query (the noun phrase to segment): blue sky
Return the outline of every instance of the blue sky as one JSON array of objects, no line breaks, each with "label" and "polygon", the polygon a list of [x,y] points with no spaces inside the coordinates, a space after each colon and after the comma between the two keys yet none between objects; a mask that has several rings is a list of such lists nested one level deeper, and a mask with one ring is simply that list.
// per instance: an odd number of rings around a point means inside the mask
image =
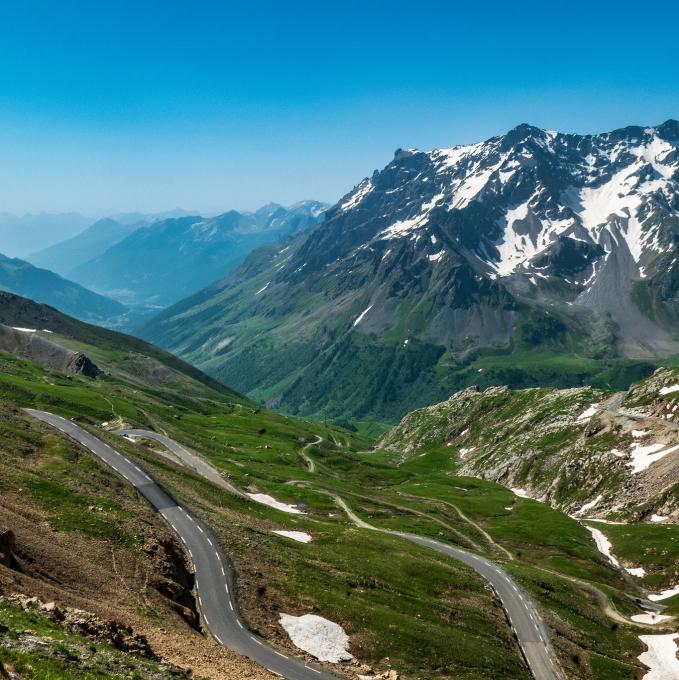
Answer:
[{"label": "blue sky", "polygon": [[482,140],[524,121],[562,131],[595,132],[631,124],[654,124],[679,115],[679,2],[528,2],[352,0],[218,2],[161,0],[78,1],[4,0],[0,5],[0,211],[79,211],[94,215],[129,210],[160,211],[178,206],[197,211],[250,209],[270,200],[289,203],[306,197],[334,201],[375,168],[384,166],[398,146],[430,148]]}]

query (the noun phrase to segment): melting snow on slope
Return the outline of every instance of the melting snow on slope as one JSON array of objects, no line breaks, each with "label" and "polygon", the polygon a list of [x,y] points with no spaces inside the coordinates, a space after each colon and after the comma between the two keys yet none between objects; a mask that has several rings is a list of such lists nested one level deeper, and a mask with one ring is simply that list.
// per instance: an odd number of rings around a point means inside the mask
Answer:
[{"label": "melting snow on slope", "polygon": [[631,454],[631,460],[626,464],[632,468],[632,473],[636,474],[645,470],[653,463],[663,458],[669,454],[679,449],[679,444],[672,447],[666,448],[664,444],[658,443],[643,446],[635,442],[632,446]]},{"label": "melting snow on slope", "polygon": [[631,616],[631,620],[635,622],[651,625],[656,625],[666,620],[669,620],[673,618],[672,616],[664,615],[653,613],[647,613],[645,614],[639,614]]},{"label": "melting snow on slope", "polygon": [[663,516],[655,514],[652,514],[650,521],[654,523],[660,523],[666,521],[668,518],[668,516]]},{"label": "melting snow on slope", "polygon": [[663,635],[639,635],[640,640],[649,648],[637,657],[642,663],[650,669],[641,680],[679,680],[679,661],[677,657],[677,645],[675,641],[679,637],[679,633]]},{"label": "melting snow on slope", "polygon": [[585,422],[592,418],[596,413],[598,408],[598,404],[592,404],[582,413],[577,418],[576,422],[581,423]]},{"label": "melting snow on slope", "polygon": [[11,327],[15,330],[22,332],[33,333],[37,332],[37,329],[32,328],[18,327]]},{"label": "melting snow on slope", "polygon": [[321,661],[336,663],[353,659],[352,655],[346,649],[350,639],[341,626],[324,618],[314,615],[305,615],[298,617],[282,613],[280,613],[280,623],[287,633],[295,646],[312,655]]},{"label": "melting snow on slope", "polygon": [[310,543],[312,540],[312,536],[305,532],[298,531],[278,530],[274,530],[272,533],[303,543]]},{"label": "melting snow on slope", "polygon": [[270,283],[271,282],[267,282],[264,286],[255,293],[255,295],[258,295],[263,292],[269,287]]},{"label": "melting snow on slope", "polygon": [[582,505],[581,508],[574,513],[575,516],[580,515],[586,512],[594,507],[603,499],[603,495],[598,495],[596,498]]},{"label": "melting snow on slope", "polygon": [[648,435],[649,432],[645,430],[632,430],[632,437],[635,438],[641,438],[647,435]]},{"label": "melting snow on slope", "polygon": [[245,494],[254,501],[268,506],[282,511],[294,514],[303,514],[299,508],[293,505],[283,503],[276,500],[272,497],[270,495],[258,493],[249,493]]},{"label": "melting snow on slope", "polygon": [[572,225],[572,219],[560,220],[539,220],[541,227],[536,235],[531,235],[530,229],[526,229],[522,223],[529,219],[529,204],[530,200],[513,208],[508,209],[504,217],[499,218],[497,223],[502,231],[501,239],[495,244],[499,254],[499,261],[493,264],[498,275],[502,277],[510,274],[520,265],[528,261],[549,246],[556,238],[562,232]]},{"label": "melting snow on slope", "polygon": [[674,384],[674,385],[663,387],[659,390],[659,394],[664,396],[665,395],[679,391],[679,384]]},{"label": "melting snow on slope", "polygon": [[440,261],[443,257],[446,251],[442,250],[432,255],[427,255],[428,259],[432,262],[436,262]]},{"label": "melting snow on slope", "polygon": [[361,321],[370,309],[372,308],[373,304],[371,304],[359,315],[353,323],[353,327],[356,327]]},{"label": "melting snow on slope", "polygon": [[659,601],[664,600],[679,594],[679,585],[672,588],[664,590],[659,593],[653,594],[648,594],[648,599],[652,601]]},{"label": "melting snow on slope", "polygon": [[346,211],[356,206],[372,190],[373,186],[370,179],[366,179],[360,184],[355,192],[340,206],[340,210]]},{"label": "melting snow on slope", "polygon": [[475,447],[465,448],[467,447],[461,447],[459,451],[459,455],[462,459],[463,458],[469,453],[473,452],[475,449]]},{"label": "melting snow on slope", "polygon": [[521,488],[511,488],[510,490],[516,495],[523,498],[530,498],[529,494],[528,493],[525,489]]},{"label": "melting snow on slope", "polygon": [[606,536],[599,530],[590,526],[584,525],[587,530],[592,534],[597,548],[602,554],[606,556],[610,563],[619,568],[621,563],[612,555],[611,551],[612,545]]},{"label": "melting snow on slope", "polygon": [[642,578],[646,575],[646,570],[642,567],[636,567],[634,568],[625,568],[625,571],[632,575],[637,577]]}]

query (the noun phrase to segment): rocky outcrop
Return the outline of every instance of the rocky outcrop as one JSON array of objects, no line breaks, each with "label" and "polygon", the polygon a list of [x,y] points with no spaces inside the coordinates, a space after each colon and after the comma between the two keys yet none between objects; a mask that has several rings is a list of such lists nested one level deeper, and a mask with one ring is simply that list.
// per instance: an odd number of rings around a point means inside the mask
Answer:
[{"label": "rocky outcrop", "polygon": [[63,372],[84,375],[91,378],[97,378],[103,373],[84,353],[72,350],[62,346],[40,335],[32,329],[18,329],[0,324],[0,349],[22,358],[28,359],[46,368]]},{"label": "rocky outcrop", "polygon": [[153,539],[144,543],[144,551],[151,559],[155,567],[155,575],[151,580],[149,584],[163,596],[169,600],[173,609],[193,628],[199,629],[199,618],[193,592],[194,576],[187,565],[185,556],[177,544],[170,540],[165,541]]},{"label": "rocky outcrop", "polygon": [[152,660],[159,660],[145,636],[134,633],[131,627],[116,621],[105,620],[90,612],[70,607],[61,607],[54,602],[44,603],[36,597],[30,597],[23,594],[14,594],[0,597],[0,602],[6,602],[17,605],[26,611],[38,611],[45,616],[75,634],[94,640],[107,643],[119,651],[130,653]]},{"label": "rocky outcrop", "polygon": [[21,571],[19,563],[15,555],[16,547],[15,534],[10,530],[0,530],[0,565],[7,567],[15,571]]}]

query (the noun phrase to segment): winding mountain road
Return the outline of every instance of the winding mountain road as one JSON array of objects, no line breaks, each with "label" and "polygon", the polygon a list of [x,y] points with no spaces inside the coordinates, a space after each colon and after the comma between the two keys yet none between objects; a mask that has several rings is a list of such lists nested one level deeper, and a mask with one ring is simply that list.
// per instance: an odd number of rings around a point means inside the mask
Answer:
[{"label": "winding mountain road", "polygon": [[[306,664],[300,659],[282,653],[270,647],[261,639],[249,631],[239,615],[235,596],[234,573],[230,563],[221,552],[215,539],[208,527],[194,517],[175,501],[144,471],[132,461],[109,445],[68,419],[46,412],[33,409],[24,409],[26,413],[55,428],[82,446],[126,480],[157,510],[184,544],[194,567],[197,598],[201,614],[207,628],[218,643],[257,662],[272,672],[292,680],[337,680],[340,676],[322,669]],[[148,431],[142,436],[149,436]]]},{"label": "winding mountain road", "polygon": [[501,602],[515,634],[527,664],[536,680],[564,680],[564,675],[560,667],[546,630],[529,595],[515,582],[507,572],[490,560],[465,550],[425,537],[405,532],[383,529],[369,524],[356,515],[339,495],[333,497],[338,506],[342,508],[352,522],[358,527],[397,536],[450,557],[467,565],[479,574],[491,585]]},{"label": "winding mountain road", "polygon": [[[239,615],[234,593],[234,578],[232,566],[222,554],[208,527],[194,518],[133,462],[107,444],[69,420],[43,411],[24,409],[27,413],[56,428],[86,448],[128,481],[155,507],[183,542],[194,565],[199,606],[206,625],[217,642],[260,663],[271,671],[292,680],[337,680],[337,675],[311,666],[275,650],[247,630]],[[473,569],[489,583],[501,601],[530,671],[536,680],[565,680],[546,630],[529,595],[500,567],[486,558],[462,549],[420,535],[383,529],[369,524],[356,515],[340,497],[333,496],[336,502],[358,527],[397,536],[462,562]],[[245,495],[224,479],[215,468],[167,436],[143,429],[119,429],[114,432],[124,437],[153,439],[164,445],[182,463],[225,490],[240,495]]]}]

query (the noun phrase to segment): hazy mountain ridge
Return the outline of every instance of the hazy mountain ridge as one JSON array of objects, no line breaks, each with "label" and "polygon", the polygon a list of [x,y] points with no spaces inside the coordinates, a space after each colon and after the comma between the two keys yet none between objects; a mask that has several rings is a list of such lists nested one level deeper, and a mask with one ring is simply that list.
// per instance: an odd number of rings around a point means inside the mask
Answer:
[{"label": "hazy mountain ridge", "polygon": [[68,278],[76,267],[98,256],[140,227],[139,223],[128,224],[109,218],[104,218],[93,223],[86,229],[73,237],[32,254],[28,258],[31,264],[48,269]]},{"label": "hazy mountain ridge", "polygon": [[305,201],[286,208],[272,203],[253,213],[243,213],[233,210],[214,217],[186,216],[158,220],[135,230],[90,261],[81,264],[72,270],[71,275],[80,283],[129,304],[163,307],[195,292],[216,279],[221,278],[242,261],[252,249],[283,239],[316,224],[326,206],[316,201]]},{"label": "hazy mountain ridge", "polygon": [[65,279],[51,271],[36,267],[25,261],[0,255],[0,289],[30,298],[38,302],[48,304],[80,319],[94,323],[107,323],[126,312],[125,307],[116,301],[93,292],[72,281]]},{"label": "hazy mountain ridge", "polygon": [[[252,395],[296,412],[399,416],[416,406],[436,401],[473,381],[479,352],[577,353],[583,358],[579,365],[554,366],[552,360],[510,365],[500,371],[486,365],[483,384],[624,385],[626,379],[640,377],[639,368],[620,381],[607,361],[612,356],[651,358],[679,352],[679,341],[675,338],[677,293],[675,245],[679,230],[679,122],[669,121],[656,128],[631,127],[599,135],[566,135],[523,125],[483,143],[428,152],[398,150],[391,163],[360,183],[327,212],[321,225],[277,251],[254,253],[239,271],[147,324],[140,332]],[[608,377],[592,378],[603,367]]]},{"label": "hazy mountain ridge", "polygon": [[76,212],[66,213],[37,213],[20,215],[4,212],[0,214],[0,237],[2,241],[1,252],[11,256],[25,258],[37,250],[50,246],[75,235],[92,223],[92,219]]}]

